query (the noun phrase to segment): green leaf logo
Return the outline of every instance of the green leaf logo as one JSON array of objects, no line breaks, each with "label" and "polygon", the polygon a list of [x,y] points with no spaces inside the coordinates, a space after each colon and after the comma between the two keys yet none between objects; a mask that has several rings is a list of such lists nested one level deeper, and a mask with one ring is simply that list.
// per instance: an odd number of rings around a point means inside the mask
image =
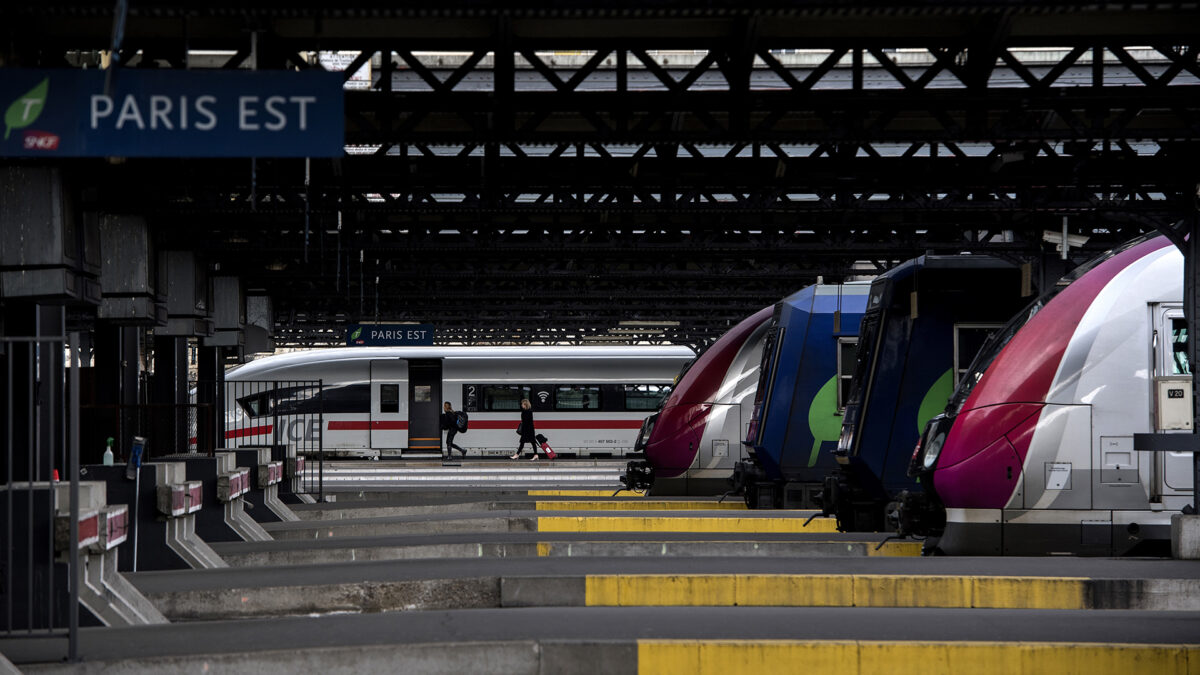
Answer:
[{"label": "green leaf logo", "polygon": [[362,327],[360,326],[352,333],[350,339],[353,340],[357,340],[362,332]]},{"label": "green leaf logo", "polygon": [[49,80],[48,76],[27,93],[19,97],[8,107],[4,117],[6,128],[3,139],[7,140],[12,130],[26,127],[33,123],[43,110],[48,91]]}]

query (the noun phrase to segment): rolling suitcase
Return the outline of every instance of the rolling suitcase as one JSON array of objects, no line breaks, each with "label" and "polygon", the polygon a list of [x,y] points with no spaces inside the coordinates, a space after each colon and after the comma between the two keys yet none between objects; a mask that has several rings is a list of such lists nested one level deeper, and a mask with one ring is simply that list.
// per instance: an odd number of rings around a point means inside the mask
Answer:
[{"label": "rolling suitcase", "polygon": [[547,438],[541,434],[537,434],[535,437],[540,444],[541,449],[545,452],[547,459],[554,460],[557,455],[548,443]]}]

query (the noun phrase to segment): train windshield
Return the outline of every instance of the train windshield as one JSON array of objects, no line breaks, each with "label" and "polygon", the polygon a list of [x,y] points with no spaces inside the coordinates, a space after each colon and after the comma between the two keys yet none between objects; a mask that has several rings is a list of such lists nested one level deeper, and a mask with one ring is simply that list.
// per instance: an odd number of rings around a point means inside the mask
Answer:
[{"label": "train windshield", "polygon": [[947,410],[957,414],[989,366],[1020,329],[1027,323],[1052,299],[1073,282],[1102,263],[1121,253],[1158,235],[1150,234],[1135,239],[1122,245],[1109,250],[1076,268],[1010,320],[1004,327],[996,332],[985,342],[959,382],[948,403]]},{"label": "train windshield", "polygon": [[777,358],[776,350],[780,337],[781,330],[779,324],[781,308],[777,305],[774,314],[767,324],[767,328],[763,336],[758,385],[755,392],[751,420],[748,427],[745,442],[752,445],[760,443],[759,434],[763,426],[765,414],[763,407],[764,402],[770,398],[769,394],[772,387],[775,363]]}]

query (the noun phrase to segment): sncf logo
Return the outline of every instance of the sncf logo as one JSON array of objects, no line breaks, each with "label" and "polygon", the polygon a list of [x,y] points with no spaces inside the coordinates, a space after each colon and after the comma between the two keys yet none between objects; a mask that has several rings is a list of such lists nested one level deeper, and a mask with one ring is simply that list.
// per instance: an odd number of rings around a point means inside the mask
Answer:
[{"label": "sncf logo", "polygon": [[46,132],[32,131],[25,132],[23,140],[23,147],[27,150],[32,150],[53,151],[58,149],[60,139],[58,135]]}]

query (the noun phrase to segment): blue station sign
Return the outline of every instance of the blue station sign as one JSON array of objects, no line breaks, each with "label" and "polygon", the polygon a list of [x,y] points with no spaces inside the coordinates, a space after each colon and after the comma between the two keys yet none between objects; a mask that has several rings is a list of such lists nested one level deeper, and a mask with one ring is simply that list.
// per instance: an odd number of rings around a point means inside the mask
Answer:
[{"label": "blue station sign", "polygon": [[110,90],[106,92],[106,71],[94,70],[0,68],[0,157],[335,157],[344,155],[344,103],[341,74],[321,71],[200,71],[119,69],[111,74]]},{"label": "blue station sign", "polygon": [[347,346],[433,346],[434,326],[430,324],[350,324],[347,328]]}]

